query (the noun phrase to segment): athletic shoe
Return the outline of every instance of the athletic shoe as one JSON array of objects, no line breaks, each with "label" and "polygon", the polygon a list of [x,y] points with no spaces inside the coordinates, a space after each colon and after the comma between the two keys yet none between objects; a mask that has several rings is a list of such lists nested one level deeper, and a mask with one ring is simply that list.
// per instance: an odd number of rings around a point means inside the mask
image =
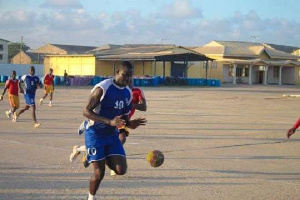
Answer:
[{"label": "athletic shoe", "polygon": [[9,110],[10,111],[5,111],[5,113],[8,119],[11,117],[11,111]]},{"label": "athletic shoe", "polygon": [[17,122],[18,117],[16,112],[15,111],[13,115],[12,119],[13,117],[12,122]]},{"label": "athletic shoe", "polygon": [[83,121],[80,125],[78,129],[78,134],[81,135],[84,133],[85,127],[84,128],[85,124],[85,121]]},{"label": "athletic shoe", "polygon": [[39,101],[39,104],[42,105],[43,104],[43,100],[42,97]]},{"label": "athletic shoe", "polygon": [[51,103],[49,103],[49,107],[55,106]]},{"label": "athletic shoe", "polygon": [[85,152],[85,154],[82,158],[82,163],[85,168],[89,167],[90,163],[88,162],[86,158],[87,154]]},{"label": "athletic shoe", "polygon": [[41,124],[36,122],[36,124],[35,122],[33,127],[36,128],[40,126]]},{"label": "athletic shoe", "polygon": [[116,176],[117,175],[114,170],[111,170],[110,173],[111,176]]},{"label": "athletic shoe", "polygon": [[72,162],[77,158],[80,153],[81,152],[76,149],[80,146],[75,145],[73,148],[73,151],[70,155],[70,162]]}]

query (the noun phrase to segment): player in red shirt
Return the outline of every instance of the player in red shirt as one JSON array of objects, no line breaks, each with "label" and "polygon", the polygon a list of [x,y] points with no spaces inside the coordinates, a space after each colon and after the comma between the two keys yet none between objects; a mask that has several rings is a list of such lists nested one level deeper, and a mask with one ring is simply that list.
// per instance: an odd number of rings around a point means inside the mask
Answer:
[{"label": "player in red shirt", "polygon": [[[5,112],[7,117],[9,118],[14,115],[14,114],[19,107],[20,106],[19,99],[19,94],[18,96],[19,90],[19,80],[16,79],[16,71],[13,70],[11,73],[11,79],[7,80],[5,86],[4,90],[1,96],[0,95],[0,100],[3,100],[3,97],[7,89],[8,89],[9,92],[8,93],[9,101],[11,108],[10,110]],[[11,120],[14,122],[16,122],[14,118]]]},{"label": "player in red shirt", "polygon": [[49,106],[53,106],[52,103],[54,88],[54,78],[55,76],[53,74],[53,70],[51,67],[49,70],[49,74],[46,74],[44,78],[44,91],[45,95],[40,100],[40,105],[44,104],[43,103],[43,101],[47,96],[49,93],[50,95],[50,99]]},{"label": "player in red shirt", "polygon": [[298,118],[298,119],[292,128],[289,129],[286,134],[288,139],[289,137],[290,139],[290,136],[294,134],[296,130],[300,125],[300,118]]}]

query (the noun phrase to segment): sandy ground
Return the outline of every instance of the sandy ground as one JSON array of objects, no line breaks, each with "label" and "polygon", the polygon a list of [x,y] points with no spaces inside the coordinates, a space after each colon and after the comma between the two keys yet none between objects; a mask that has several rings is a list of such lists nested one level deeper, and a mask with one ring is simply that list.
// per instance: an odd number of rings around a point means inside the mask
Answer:
[{"label": "sandy ground", "polygon": [[[300,134],[299,130],[289,141],[285,136],[286,130],[291,127],[300,115],[300,98],[283,98],[282,94],[300,94],[300,89],[293,86],[226,86],[218,88],[143,88],[148,101],[148,109],[146,113],[136,112],[136,117],[141,116],[148,118],[147,126],[132,131],[125,146],[128,159],[128,173],[124,176],[112,177],[107,173],[101,185],[97,195],[98,199],[233,199],[300,199]],[[4,112],[8,107],[7,99],[0,103],[0,146],[1,156],[0,199],[24,200],[29,199],[86,199],[92,168],[84,169],[80,162],[81,157],[73,163],[68,162],[73,145],[85,143],[83,137],[76,134],[77,128],[84,118],[81,114],[91,87],[71,88],[58,87],[55,92],[54,103],[56,107],[48,107],[47,102],[42,106],[37,106],[37,117],[42,126],[33,130],[30,112],[25,112],[20,118],[18,123],[12,123],[5,117]],[[146,161],[145,157],[148,151],[158,149],[165,153],[165,162],[160,168],[152,168]],[[43,90],[39,90],[36,98],[41,98]]]}]

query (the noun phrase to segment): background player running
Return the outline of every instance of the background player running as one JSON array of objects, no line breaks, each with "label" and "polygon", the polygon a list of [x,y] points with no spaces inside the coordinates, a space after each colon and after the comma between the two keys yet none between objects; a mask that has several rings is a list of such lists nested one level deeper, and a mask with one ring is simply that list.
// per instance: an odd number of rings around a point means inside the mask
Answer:
[{"label": "background player running", "polygon": [[22,93],[23,90],[21,84],[22,83],[24,82],[25,86],[24,95],[25,102],[26,104],[19,112],[15,112],[14,118],[15,122],[20,115],[31,107],[32,109],[32,113],[31,113],[34,123],[34,128],[35,128],[41,125],[36,121],[36,113],[35,96],[38,85],[42,88],[42,84],[39,78],[40,77],[35,76],[35,69],[32,65],[29,69],[29,75],[23,75],[19,84],[19,86]]},{"label": "background player running", "polygon": [[[8,96],[11,109],[10,110],[5,112],[7,117],[10,118],[11,114],[13,116],[18,108],[19,108],[20,103],[19,102],[19,80],[16,79],[16,71],[13,70],[11,73],[11,79],[7,80],[5,86],[4,90],[0,98],[1,102],[3,99],[3,97],[7,89],[8,89]],[[15,118],[14,119],[13,117],[12,122],[15,122]]]},{"label": "background player running", "polygon": [[54,78],[55,76],[53,74],[53,70],[52,68],[49,69],[49,73],[45,75],[44,80],[44,94],[43,98],[41,98],[39,103],[40,103],[41,106],[43,104],[43,100],[48,96],[49,93],[50,95],[50,97],[49,106],[53,106],[52,102],[54,89]]},{"label": "background player running", "polygon": [[288,139],[289,137],[290,139],[290,136],[294,134],[297,129],[300,125],[300,118],[298,118],[298,119],[292,128],[289,129],[286,134]]}]

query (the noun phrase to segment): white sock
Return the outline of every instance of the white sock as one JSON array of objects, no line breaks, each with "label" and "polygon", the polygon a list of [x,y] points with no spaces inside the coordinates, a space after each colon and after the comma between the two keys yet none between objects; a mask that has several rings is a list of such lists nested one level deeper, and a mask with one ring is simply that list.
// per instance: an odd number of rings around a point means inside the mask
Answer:
[{"label": "white sock", "polygon": [[10,115],[12,112],[11,108],[8,112],[9,112]]},{"label": "white sock", "polygon": [[52,104],[52,101],[50,101],[49,104]]},{"label": "white sock", "polygon": [[89,195],[88,200],[95,200],[95,195],[91,195],[89,192]]},{"label": "white sock", "polygon": [[85,152],[86,150],[86,146],[84,145],[79,147],[78,146],[77,151],[81,152]]}]

